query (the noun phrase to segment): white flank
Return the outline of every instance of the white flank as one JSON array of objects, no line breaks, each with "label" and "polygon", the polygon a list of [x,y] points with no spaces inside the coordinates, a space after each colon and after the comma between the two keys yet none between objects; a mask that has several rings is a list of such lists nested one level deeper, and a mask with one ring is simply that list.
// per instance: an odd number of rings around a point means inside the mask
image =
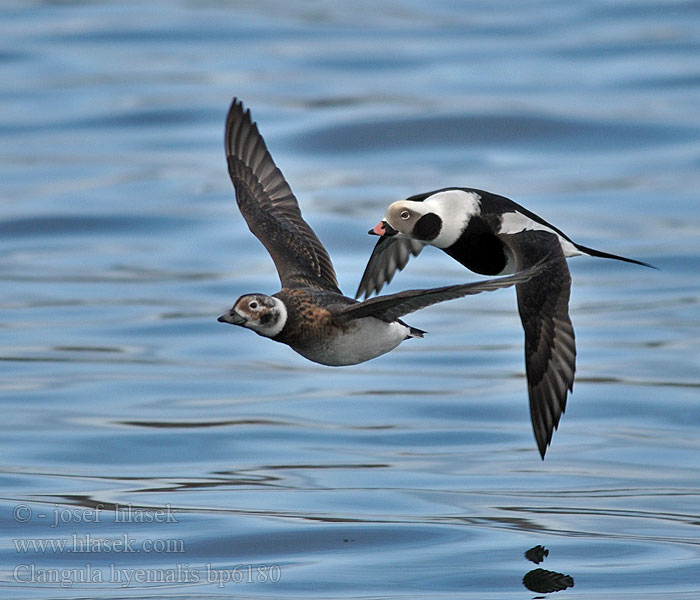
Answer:
[{"label": "white flank", "polygon": [[429,210],[439,216],[442,221],[442,228],[439,235],[430,243],[439,248],[447,248],[453,245],[460,237],[471,217],[479,213],[481,208],[480,196],[473,192],[466,192],[462,190],[446,190],[437,193],[427,199],[423,203]]},{"label": "white flank", "polygon": [[344,366],[358,364],[374,358],[390,351],[397,347],[409,334],[409,328],[397,322],[387,323],[373,317],[368,317],[355,320],[343,334],[334,336],[317,345],[311,350],[307,349],[301,350],[292,346],[293,349],[311,361],[330,366]]},{"label": "white flank", "polygon": [[519,212],[508,212],[501,215],[501,226],[499,230],[499,234],[516,234],[528,230],[532,231],[537,230],[546,231],[555,235],[558,237],[565,257],[578,256],[584,254],[574,246],[571,242],[564,238],[555,231],[549,227],[533,220]]}]

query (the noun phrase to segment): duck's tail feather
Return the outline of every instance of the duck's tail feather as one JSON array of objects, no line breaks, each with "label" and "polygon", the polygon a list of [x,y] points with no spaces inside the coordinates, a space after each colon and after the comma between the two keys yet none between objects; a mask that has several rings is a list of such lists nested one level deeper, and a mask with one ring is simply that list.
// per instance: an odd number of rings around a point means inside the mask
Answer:
[{"label": "duck's tail feather", "polygon": [[612,259],[635,264],[658,270],[655,266],[645,262],[617,255],[600,251],[587,247],[578,244],[574,244],[577,249],[591,256]]},{"label": "duck's tail feather", "polygon": [[424,336],[427,332],[423,330],[416,328],[412,326],[408,326],[410,327],[410,337],[416,338],[423,338]]}]

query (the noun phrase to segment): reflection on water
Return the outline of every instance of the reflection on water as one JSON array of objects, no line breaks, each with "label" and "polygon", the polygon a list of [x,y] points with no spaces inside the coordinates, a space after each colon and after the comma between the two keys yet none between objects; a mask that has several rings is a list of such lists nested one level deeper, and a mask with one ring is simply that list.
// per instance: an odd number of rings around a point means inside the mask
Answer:
[{"label": "reflection on water", "polygon": [[[564,590],[574,586],[574,581],[571,576],[541,568],[537,568],[530,571],[525,574],[522,581],[523,585],[528,589],[537,593],[550,593]],[[540,545],[528,549],[525,553],[525,557],[532,562],[538,564],[544,560],[549,554],[549,550]]]},{"label": "reflection on water", "polygon": [[[544,2],[521,10],[487,3],[363,2],[270,3],[7,2],[0,5],[0,103],[0,362],[0,490],[0,588],[11,598],[412,598],[518,598],[563,586],[578,597],[688,600],[697,596],[700,479],[698,209],[700,131],[696,7],[686,3]],[[416,314],[410,322],[430,334],[364,366],[333,369],[307,363],[287,348],[221,328],[215,318],[243,291],[276,292],[274,267],[235,207],[222,149],[224,115],[233,95],[243,98],[265,125],[266,139],[335,263],[342,290],[354,291],[374,242],[365,232],[389,201],[450,185],[479,187],[512,197],[587,245],[650,261],[662,270],[648,274],[586,258],[572,260],[572,312],[579,350],[576,388],[547,460],[541,464],[532,442],[523,379],[522,334],[511,290],[449,303]],[[428,248],[388,291],[462,282],[466,271]],[[537,568],[527,572],[522,549]]]},{"label": "reflection on water", "polygon": [[527,573],[523,578],[523,585],[530,590],[539,593],[549,593],[561,591],[574,586],[573,578],[567,575],[538,568]]},{"label": "reflection on water", "polygon": [[525,557],[530,561],[536,564],[541,563],[549,554],[549,550],[541,545],[537,545],[525,551]]}]

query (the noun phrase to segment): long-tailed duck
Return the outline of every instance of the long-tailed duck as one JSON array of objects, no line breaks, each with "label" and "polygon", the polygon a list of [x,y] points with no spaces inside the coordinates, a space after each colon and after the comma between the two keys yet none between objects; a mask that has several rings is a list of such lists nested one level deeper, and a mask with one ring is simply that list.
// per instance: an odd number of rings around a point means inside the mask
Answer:
[{"label": "long-tailed duck", "polygon": [[417,256],[424,246],[431,245],[441,249],[470,270],[483,275],[503,275],[530,267],[545,257],[553,258],[541,273],[527,281],[516,285],[518,307],[525,334],[525,357],[532,424],[539,452],[543,458],[566,405],[567,391],[573,391],[576,352],[574,334],[568,311],[571,281],[566,258],[582,254],[619,260],[650,267],[647,263],[599,251],[577,244],[561,231],[530,211],[505,197],[472,188],[444,188],[393,203],[388,207],[384,219],[368,233],[380,236],[361,279],[356,297],[367,297],[389,283],[397,270],[403,269],[412,255]]},{"label": "long-tailed duck", "polygon": [[276,166],[255,123],[240,101],[234,98],[226,120],[225,144],[229,173],[236,192],[238,206],[252,233],[262,242],[274,261],[282,286],[280,291],[272,295],[256,293],[242,295],[218,321],[249,328],[260,335],[288,345],[307,359],[324,365],[339,366],[361,363],[391,351],[406,339],[423,336],[424,332],[401,321],[399,317],[439,302],[523,283],[547,268],[546,261],[541,261],[511,276],[467,284],[407,291],[359,302],[343,295],[337,285],[336,277],[329,255],[311,228],[303,219],[296,199],[281,172]]}]

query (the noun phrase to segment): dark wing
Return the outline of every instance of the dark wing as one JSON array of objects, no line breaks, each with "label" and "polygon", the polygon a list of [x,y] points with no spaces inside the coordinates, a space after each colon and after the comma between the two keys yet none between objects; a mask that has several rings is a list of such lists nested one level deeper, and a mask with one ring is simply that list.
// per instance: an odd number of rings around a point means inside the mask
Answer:
[{"label": "dark wing", "polygon": [[539,451],[543,459],[562,414],[565,410],[568,392],[573,390],[576,352],[574,331],[568,313],[571,282],[570,273],[557,236],[547,232],[530,230],[511,235],[503,236],[504,242],[513,250],[517,268],[525,268],[545,255],[552,257],[540,274],[516,286],[518,306],[525,335],[525,356],[532,425]]},{"label": "dark wing", "polygon": [[329,255],[311,228],[303,219],[296,199],[280,170],[276,166],[255,123],[251,121],[250,110],[245,110],[240,100],[234,99],[228,113],[226,122],[225,145],[229,173],[236,192],[238,206],[251,231],[263,244],[273,259],[283,287],[297,287],[310,286],[339,292],[336,277]]},{"label": "dark wing", "polygon": [[362,277],[355,297],[363,296],[367,297],[374,293],[378,293],[384,285],[389,283],[397,270],[402,270],[406,265],[411,255],[417,256],[426,244],[419,241],[401,237],[380,237],[371,255]]},{"label": "dark wing", "polygon": [[392,322],[403,316],[433,304],[466,296],[499,289],[526,282],[544,271],[548,263],[541,261],[536,264],[524,270],[506,277],[491,279],[470,283],[427,289],[409,290],[389,295],[375,297],[347,307],[337,313],[337,317],[342,320],[348,320],[366,317],[374,317],[387,322]]}]

